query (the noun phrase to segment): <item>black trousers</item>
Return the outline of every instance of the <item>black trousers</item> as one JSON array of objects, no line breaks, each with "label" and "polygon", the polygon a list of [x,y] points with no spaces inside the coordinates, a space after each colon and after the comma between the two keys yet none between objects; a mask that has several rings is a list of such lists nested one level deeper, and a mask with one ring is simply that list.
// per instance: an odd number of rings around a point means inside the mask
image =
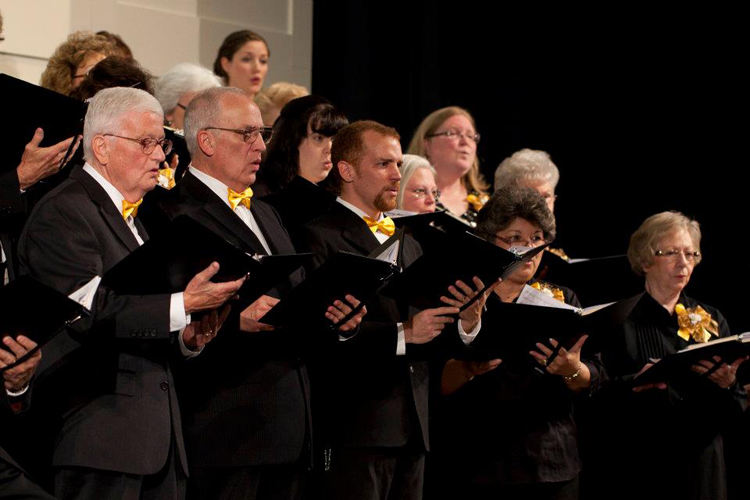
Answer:
[{"label": "black trousers", "polygon": [[244,467],[195,467],[191,469],[191,475],[188,488],[187,500],[298,500],[302,498],[307,472],[307,467],[298,462],[297,464]]},{"label": "black trousers", "polygon": [[0,498],[9,498],[35,500],[54,500],[54,497],[28,478],[24,472],[0,448]]}]

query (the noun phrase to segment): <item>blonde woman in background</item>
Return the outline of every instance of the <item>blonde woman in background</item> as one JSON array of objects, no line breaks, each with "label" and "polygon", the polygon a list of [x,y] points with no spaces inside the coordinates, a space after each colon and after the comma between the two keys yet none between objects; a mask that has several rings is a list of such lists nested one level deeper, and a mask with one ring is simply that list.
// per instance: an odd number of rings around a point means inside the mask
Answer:
[{"label": "blonde woman in background", "polygon": [[292,100],[309,95],[309,90],[305,87],[288,82],[277,82],[261,90],[255,97],[255,103],[260,109],[264,125],[269,126],[273,126],[283,107]]}]

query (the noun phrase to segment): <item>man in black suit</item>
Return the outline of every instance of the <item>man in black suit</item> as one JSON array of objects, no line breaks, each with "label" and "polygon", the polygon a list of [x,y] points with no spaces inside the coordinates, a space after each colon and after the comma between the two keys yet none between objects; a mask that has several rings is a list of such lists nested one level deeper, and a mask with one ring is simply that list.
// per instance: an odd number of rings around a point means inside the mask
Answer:
[{"label": "man in black suit", "polygon": [[[301,281],[301,270],[296,272],[242,313],[238,324],[225,326],[226,332],[200,356],[186,363],[185,375],[190,392],[182,400],[185,404],[185,424],[192,478],[187,495],[191,498],[295,499],[301,497],[306,471],[310,464],[311,427],[309,384],[301,347],[280,332],[274,332],[256,321],[279,300],[275,298]],[[216,88],[199,93],[191,102],[185,114],[185,136],[193,163],[161,206],[169,218],[187,214],[236,246],[251,254],[292,254],[295,250],[275,210],[268,204],[251,198],[253,185],[270,130],[264,127],[259,110],[248,95],[238,89]]]},{"label": "man in black suit", "polygon": [[[414,314],[407,305],[380,295],[367,304],[368,315],[357,335],[338,343],[320,383],[314,379],[315,387],[325,387],[327,412],[324,416],[332,449],[325,459],[327,470],[327,497],[345,499],[422,498],[425,451],[429,449],[428,428],[428,363],[420,359],[418,344],[431,342],[453,319],[447,316],[459,312],[454,306],[430,309]],[[339,250],[367,255],[387,239],[392,230],[392,221],[382,213],[394,209],[399,187],[402,156],[398,133],[393,129],[372,121],[361,121],[348,125],[339,131],[333,143],[331,182],[339,191],[339,197],[329,212],[302,227],[298,249],[316,253],[319,264]],[[422,254],[419,245],[409,236],[403,241],[402,266],[407,267]],[[469,340],[478,332],[479,317],[468,313],[462,317],[459,334]],[[462,290],[451,290],[451,294],[459,300],[464,298]]]},{"label": "man in black suit", "polygon": [[169,364],[170,354],[179,348],[186,357],[194,354],[216,332],[217,322],[190,322],[190,313],[215,309],[235,294],[244,280],[215,284],[209,281],[219,268],[216,262],[192,279],[183,293],[126,297],[98,284],[99,277],[147,240],[147,233],[136,217],[139,200],[156,185],[158,169],[171,145],[164,138],[162,110],[157,101],[144,91],[128,88],[113,88],[100,91],[90,103],[85,121],[84,136],[85,165],[72,171],[69,178],[43,198],[32,211],[19,243],[20,269],[63,293],[80,292],[92,313],[45,346],[40,379],[35,389],[35,405],[51,403],[59,419],[52,460],[55,476],[55,494],[62,498],[138,498],[183,499],[187,472],[179,412]]}]

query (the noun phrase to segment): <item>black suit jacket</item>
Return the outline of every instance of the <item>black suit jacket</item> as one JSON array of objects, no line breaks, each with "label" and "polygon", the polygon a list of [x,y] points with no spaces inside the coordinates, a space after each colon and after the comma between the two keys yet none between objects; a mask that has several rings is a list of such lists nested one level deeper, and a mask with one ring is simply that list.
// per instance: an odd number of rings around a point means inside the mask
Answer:
[{"label": "black suit jacket", "polygon": [[[170,295],[120,296],[101,286],[96,294],[90,317],[76,323],[73,329],[60,335],[45,347],[34,399],[59,419],[52,465],[93,468],[143,475],[156,473],[165,465],[173,438],[178,460],[187,471],[178,407],[167,357],[175,351],[169,329]],[[19,257],[22,273],[27,273],[65,294],[75,291],[95,276],[101,275],[138,247],[137,241],[104,189],[87,173],[80,168],[75,168],[68,179],[42,199],[31,213],[19,243]],[[136,220],[137,230],[145,241],[148,237],[142,225]]]},{"label": "black suit jacket", "polygon": [[[367,303],[367,314],[358,334],[349,340],[338,343],[328,362],[322,364],[327,367],[320,383],[313,381],[315,388],[320,387],[326,391],[327,411],[324,417],[329,438],[336,445],[348,447],[400,447],[408,443],[422,449],[428,449],[428,363],[411,357],[410,353],[417,350],[409,343],[406,356],[396,356],[397,344],[397,322],[408,320],[411,314],[408,306],[379,295]],[[298,250],[315,252],[318,266],[338,250],[366,255],[379,246],[379,242],[363,220],[343,205],[335,202],[328,212],[299,229]],[[408,235],[402,248],[403,265],[408,266],[421,255],[421,247]]]},{"label": "black suit jacket", "polygon": [[[6,255],[6,264],[11,281],[17,275],[16,246],[18,237],[25,221],[26,205],[25,196],[21,193],[17,174],[15,169],[0,174],[0,243]],[[2,278],[0,274],[0,286],[2,286]]]},{"label": "black suit jacket", "polygon": [[[303,352],[286,342],[279,332],[255,333],[240,332],[237,324],[228,323],[199,356],[184,364],[185,381],[188,391],[182,400],[185,404],[186,435],[189,444],[190,464],[196,466],[248,466],[292,463],[298,460],[303,452],[306,435],[310,430],[309,393],[307,372],[302,360]],[[185,213],[246,252],[267,254],[259,240],[241,219],[204,183],[188,172],[160,205],[169,220]],[[273,254],[292,254],[295,250],[276,212],[269,205],[253,199],[251,210]],[[303,272],[297,271],[270,293],[277,296],[301,281]]]}]

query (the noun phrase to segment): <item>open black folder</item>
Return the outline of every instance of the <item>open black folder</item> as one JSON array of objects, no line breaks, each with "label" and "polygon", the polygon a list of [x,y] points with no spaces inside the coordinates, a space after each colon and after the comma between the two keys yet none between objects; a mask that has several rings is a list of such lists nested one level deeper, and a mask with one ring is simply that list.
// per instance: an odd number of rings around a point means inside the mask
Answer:
[{"label": "open black folder", "polygon": [[26,355],[20,358],[16,362],[1,369],[0,373],[21,363],[54,337],[58,333],[82,317],[86,312],[84,307],[61,293],[43,284],[30,276],[22,276],[0,289],[0,337],[11,336],[15,338],[21,335],[26,336],[39,345]]},{"label": "open black folder", "polygon": [[600,305],[584,309],[565,309],[524,304],[506,303],[494,300],[488,302],[488,310],[482,315],[482,328],[470,347],[458,356],[476,360],[486,360],[500,358],[509,362],[533,362],[533,358],[528,354],[532,350],[537,350],[536,344],[541,343],[550,347],[549,339],[554,338],[562,347],[570,348],[585,334],[590,335],[586,342],[589,348],[597,344],[597,335],[604,335],[625,320],[642,296],[638,295],[613,303]]},{"label": "open black folder", "polygon": [[479,277],[487,288],[499,278],[507,277],[544,249],[546,245],[532,249],[522,254],[517,254],[503,249],[467,232],[452,234],[430,226],[421,229],[423,255],[384,288],[382,294],[398,300],[402,300],[419,309],[425,309],[446,306],[440,300],[440,296],[448,296],[448,286],[453,285],[459,279],[474,289],[473,276]]},{"label": "open black folder", "polygon": [[343,300],[348,293],[364,303],[376,293],[391,276],[398,272],[398,268],[389,262],[342,251],[334,253],[324,264],[312,272],[285,297],[263,317],[260,321],[277,327],[303,327],[311,329],[332,327],[332,323],[324,317],[327,309],[335,300]]},{"label": "open black folder", "polygon": [[658,361],[649,369],[632,379],[632,385],[637,386],[660,382],[668,382],[675,379],[683,379],[687,374],[694,373],[696,377],[700,376],[705,377],[709,373],[700,375],[691,371],[691,367],[702,360],[714,361],[714,356],[720,357],[721,362],[715,364],[715,369],[719,368],[722,363],[730,364],[738,359],[750,354],[750,332],[702,343],[692,344],[686,348],[673,354],[668,355]]},{"label": "open black folder", "polygon": [[3,139],[3,160],[0,164],[4,168],[15,168],[19,163],[23,154],[25,145],[31,141],[36,129],[41,127],[44,131],[44,137],[40,147],[48,147],[75,135],[81,135],[83,131],[83,122],[86,112],[87,104],[42,87],[17,79],[6,74],[0,74],[0,106],[6,111],[18,108],[19,103],[23,103],[22,113],[6,114],[0,122],[0,135]]},{"label": "open black folder", "polygon": [[214,261],[219,263],[220,269],[211,281],[222,282],[236,280],[247,274],[248,278],[238,294],[244,303],[251,303],[311,259],[312,254],[268,255],[251,255],[236,247],[187,215],[181,215],[173,220],[163,231],[150,239],[103,275],[101,285],[110,288],[117,293],[131,295],[169,294],[183,291],[194,276],[205,269]]},{"label": "open black folder", "polygon": [[473,228],[469,223],[445,210],[432,212],[413,214],[409,212],[397,211],[387,213],[392,219],[397,227],[407,227],[411,233],[413,233],[418,241],[421,234],[421,230],[426,226],[430,226],[441,229],[450,234],[457,234],[467,232],[473,232]]}]

